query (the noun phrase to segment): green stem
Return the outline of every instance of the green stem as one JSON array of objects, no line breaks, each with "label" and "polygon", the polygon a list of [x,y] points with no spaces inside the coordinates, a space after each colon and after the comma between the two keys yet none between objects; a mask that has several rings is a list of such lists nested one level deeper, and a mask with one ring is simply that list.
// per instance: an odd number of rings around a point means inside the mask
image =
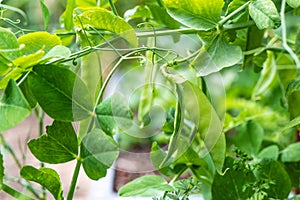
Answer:
[{"label": "green stem", "polygon": [[16,155],[14,151],[6,141],[3,135],[4,134],[0,134],[0,143],[2,143],[3,144],[5,149],[6,149],[13,158],[13,159],[17,165],[20,170],[22,166]]},{"label": "green stem", "polygon": [[113,12],[116,16],[120,16],[119,15],[115,6],[112,0],[109,0],[110,7]]},{"label": "green stem", "polygon": [[101,103],[104,93],[105,90],[110,80],[117,69],[122,62],[130,57],[130,56],[140,52],[146,51],[151,49],[145,48],[141,48],[134,51],[130,52],[127,54],[121,57],[111,70],[107,76],[107,77],[104,82],[102,86],[96,101],[96,105],[94,108],[94,113],[96,108],[96,107],[99,103]]},{"label": "green stem", "polygon": [[[40,137],[43,133],[44,121],[43,123],[44,117],[44,111],[41,109],[39,109],[38,115],[39,131],[39,135]],[[43,185],[42,190],[42,198],[45,199],[46,199],[46,189]],[[44,163],[42,162],[40,162],[40,166],[43,167],[44,167]]]},{"label": "green stem", "polygon": [[178,180],[182,174],[186,171],[187,167],[186,166],[182,168],[172,179],[172,180],[168,183],[171,184]]},{"label": "green stem", "polygon": [[200,177],[197,172],[196,172],[194,168],[191,167],[189,168],[195,177],[199,180],[206,183],[206,184],[211,185],[212,183],[213,182],[206,177]]},{"label": "green stem", "polygon": [[2,185],[2,190],[8,194],[19,200],[34,200],[34,199],[16,190],[5,184]]},{"label": "green stem", "polygon": [[198,32],[199,31],[192,28],[185,28],[183,29],[166,30],[157,30],[154,32],[155,31],[138,32],[136,33],[137,37],[144,37],[157,36],[161,36],[170,35],[174,33],[190,34],[194,34]]},{"label": "green stem", "polygon": [[300,62],[298,57],[288,44],[287,39],[286,25],[285,18],[285,12],[286,0],[282,0],[281,7],[280,15],[281,19],[282,35],[282,44],[283,46],[293,59],[295,63],[297,68],[299,69],[300,67]]},{"label": "green stem", "polygon": [[[199,31],[192,28],[183,28],[181,29],[164,30],[146,31],[140,32],[136,32],[136,36],[139,37],[145,37],[158,36],[162,36],[169,35],[175,33],[190,34],[194,34],[198,32]],[[97,32],[93,31],[85,31],[89,34],[93,34],[98,35],[99,33],[99,32],[104,35],[113,35],[113,33],[106,31],[101,30],[97,30]],[[56,33],[56,35],[61,36],[67,36],[76,35],[76,32],[68,32],[70,31],[66,32]]]},{"label": "green stem", "polygon": [[241,6],[239,8],[235,10],[220,21],[218,22],[220,23],[218,23],[221,28],[228,20],[229,20],[235,15],[246,8],[247,8],[250,3],[250,1],[247,2]]},{"label": "green stem", "polygon": [[81,162],[78,158],[76,165],[76,167],[75,167],[72,179],[70,187],[67,198],[67,200],[72,200],[74,195],[75,190],[77,182],[77,180],[78,178],[81,165]]}]

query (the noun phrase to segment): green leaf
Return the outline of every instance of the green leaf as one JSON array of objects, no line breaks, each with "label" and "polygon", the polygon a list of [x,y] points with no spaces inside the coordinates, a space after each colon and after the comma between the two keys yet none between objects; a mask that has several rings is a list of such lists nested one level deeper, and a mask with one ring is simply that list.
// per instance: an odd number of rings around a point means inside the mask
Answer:
[{"label": "green leaf", "polygon": [[270,184],[269,187],[264,190],[268,195],[268,199],[286,199],[288,196],[291,190],[291,182],[289,177],[282,164],[279,162],[272,159],[263,159],[259,164],[259,168],[254,173],[257,179],[258,180],[262,180],[264,179],[273,182],[273,184]]},{"label": "green leaf", "polygon": [[19,57],[13,61],[13,63],[14,65],[23,69],[29,70],[29,67],[31,67],[39,63],[44,55],[45,53],[44,51],[40,50],[36,52],[28,55],[24,55],[20,57]]},{"label": "green leaf", "polygon": [[17,39],[13,32],[12,32],[8,29],[0,27],[0,63],[9,64],[20,55],[19,49],[19,45],[17,41]]},{"label": "green leaf", "polygon": [[[92,0],[76,0],[76,3],[77,7],[92,7],[96,6],[96,1]],[[99,1],[102,3],[103,0]]]},{"label": "green leaf", "polygon": [[277,78],[277,69],[274,52],[269,51],[267,52],[268,56],[266,60],[263,65],[263,70],[261,71],[261,75],[253,91],[252,98],[254,98],[254,99],[261,96],[264,92],[269,91],[275,80],[276,82]]},{"label": "green leaf", "polygon": [[298,78],[293,79],[288,85],[287,89],[286,94],[287,97],[291,95],[295,92],[296,92],[300,91],[300,77],[296,77]]},{"label": "green leaf", "polygon": [[106,175],[106,171],[113,163],[118,156],[119,155],[119,151],[117,143],[109,136],[105,134],[102,130],[98,129],[94,129],[93,131],[88,133],[83,139],[81,145],[81,156],[83,159],[83,167],[88,177],[94,180],[98,180]]},{"label": "green leaf", "polygon": [[294,79],[288,84],[286,91],[286,96],[288,100],[288,109],[290,113],[291,117],[291,119],[293,119],[299,116],[300,116],[299,102],[300,100],[300,79],[299,77]]},{"label": "green leaf", "polygon": [[78,9],[83,11],[83,13],[78,15],[74,18],[74,24],[78,27],[83,28],[87,28],[90,26],[94,27],[94,28],[107,30],[111,32],[115,33],[119,35],[123,38],[128,41],[129,44],[133,47],[139,46],[138,45],[138,41],[134,30],[123,18],[116,16],[111,12],[106,9],[98,7],[94,7],[96,8],[83,9],[83,8]]},{"label": "green leaf", "polygon": [[264,136],[264,131],[260,124],[254,121],[249,121],[238,127],[236,137],[234,137],[234,142],[237,147],[241,150],[250,155],[256,155],[258,152],[261,146]]},{"label": "green leaf", "polygon": [[155,168],[159,170],[159,172],[167,176],[172,176],[174,173],[169,165],[172,163],[170,162],[165,164],[166,167],[160,168],[160,166],[163,161],[167,155],[167,153],[162,149],[161,149],[157,143],[158,142],[153,142],[150,154],[150,158],[152,163]]},{"label": "green leaf", "polygon": [[163,130],[165,134],[170,135],[173,133],[174,129],[174,124],[175,120],[174,115],[175,117],[175,111],[174,107],[171,107],[168,111],[166,116],[166,120],[161,129]]},{"label": "green leaf", "polygon": [[19,86],[24,96],[29,104],[31,108],[35,108],[36,104],[37,106],[37,101],[34,96],[32,92],[30,87],[29,86],[28,79],[25,79]]},{"label": "green leaf", "polygon": [[56,59],[59,58],[69,58],[71,54],[71,53],[70,49],[66,47],[61,45],[56,45],[58,46],[54,46],[43,58],[43,60],[46,60],[56,58]]},{"label": "green leaf", "polygon": [[48,27],[50,20],[50,13],[44,1],[45,0],[40,0],[40,3],[42,10],[44,21],[44,29],[47,30],[48,28]]},{"label": "green leaf", "polygon": [[113,135],[117,130],[118,129],[123,129],[127,130],[129,128],[133,125],[133,114],[129,109],[124,103],[124,101],[121,95],[119,94],[114,94],[114,95],[110,97],[98,105],[96,109],[97,118],[99,122],[99,124],[101,128],[105,133],[109,135]]},{"label": "green leaf", "polygon": [[297,188],[298,187],[299,187],[300,170],[300,162],[287,162],[289,163],[284,163],[285,168],[287,173],[288,173],[293,187]]},{"label": "green leaf", "polygon": [[124,14],[124,19],[127,21],[134,19],[140,19],[138,18],[146,19],[150,19],[152,16],[152,14],[148,6],[146,5],[138,5],[131,9],[127,10]]},{"label": "green leaf", "polygon": [[222,124],[215,110],[201,89],[195,85],[190,82],[186,82],[183,84],[185,93],[184,96],[190,103],[186,104],[186,109],[190,116],[192,121],[196,124],[198,131],[203,139],[205,146],[205,148],[201,154],[204,158],[208,153],[212,157],[216,170],[220,173],[222,172],[223,164],[224,164],[226,147],[225,136],[222,130]]},{"label": "green leaf", "polygon": [[[93,52],[88,55],[83,57],[81,67],[81,77],[89,89],[90,92],[93,98],[95,103],[99,94],[101,85],[102,85],[102,65],[100,60],[101,58],[101,53],[99,52]],[[94,67],[91,69],[90,65]]]},{"label": "green leaf", "polygon": [[286,0],[287,4],[293,8],[296,8],[300,6],[300,0]]},{"label": "green leaf", "polygon": [[190,167],[191,166],[195,167],[198,166],[204,165],[205,161],[202,159],[200,157],[199,153],[198,153],[191,147],[189,147],[184,153],[183,155],[178,158],[175,162],[175,164],[184,164]]},{"label": "green leaf", "polygon": [[226,15],[230,14],[231,13],[243,5],[249,1],[247,0],[231,0],[231,1],[228,6],[226,13]]},{"label": "green leaf", "polygon": [[[215,38],[212,42],[203,46],[201,50],[195,59],[192,61],[191,66],[196,69],[198,73],[197,75],[200,76],[205,76],[215,72],[217,72],[223,69],[223,68],[232,66],[239,63],[242,60],[243,56],[241,48],[238,46],[233,46],[231,45],[227,42],[225,37],[221,34],[216,37]],[[231,55],[232,56],[227,56],[227,55]]]},{"label": "green leaf", "polygon": [[61,184],[59,176],[55,170],[48,168],[43,168],[37,169],[31,166],[24,166],[21,170],[20,174],[24,179],[38,183],[44,187],[53,195],[56,200],[62,200],[63,198],[62,184]]},{"label": "green leaf", "polygon": [[[76,0],[76,3],[77,7],[92,7],[97,6],[97,2],[99,2],[100,4],[99,6],[103,8],[105,8],[109,7],[109,0],[103,0],[95,2],[97,1],[94,0]],[[113,4],[114,3],[118,0],[112,0]]]},{"label": "green leaf", "polygon": [[269,159],[277,160],[279,155],[279,149],[277,145],[272,145],[270,146],[269,146],[265,148],[260,152],[258,152],[260,153],[256,156],[260,159],[268,158]]},{"label": "green leaf", "polygon": [[252,196],[252,192],[250,188],[245,189],[242,187],[248,183],[251,183],[255,181],[255,178],[252,172],[246,173],[245,173],[241,170],[235,170],[233,169],[234,163],[234,159],[229,157],[227,157],[224,166],[224,170],[228,169],[224,175],[222,175],[216,174],[212,186],[212,199],[224,200],[233,199],[248,199]]},{"label": "green leaf", "polygon": [[77,157],[78,151],[78,146],[77,137],[75,132],[71,124],[64,122],[54,121],[52,125],[47,127],[46,134],[44,134],[37,139],[30,140],[28,144],[29,148],[33,154],[36,158],[43,162],[54,164],[67,162],[73,160]]},{"label": "green leaf", "polygon": [[296,162],[300,161],[300,143],[294,143],[292,144],[291,144],[284,149],[281,153],[281,161],[284,162]]},{"label": "green leaf", "polygon": [[74,26],[73,21],[73,9],[74,9],[76,5],[75,0],[67,0],[67,4],[65,12],[61,15],[60,20],[64,24],[64,28],[67,30],[72,30]]},{"label": "green leaf", "polygon": [[30,87],[36,98],[38,102],[45,112],[51,117],[57,120],[64,121],[78,121],[86,118],[92,115],[93,109],[93,105],[91,97],[88,89],[79,77],[73,72],[66,68],[62,66],[52,65],[37,65],[33,67],[33,70],[28,77]]},{"label": "green leaf", "polygon": [[29,33],[18,38],[18,42],[20,46],[23,45],[26,47],[22,48],[22,53],[27,55],[30,54],[36,53],[37,51],[42,50],[46,52],[46,53],[50,51],[50,49],[51,49],[57,45],[61,45],[62,43],[60,39],[57,35],[48,33],[49,32],[32,32],[34,33]]},{"label": "green leaf", "polygon": [[0,192],[2,190],[4,177],[4,172],[3,157],[1,150],[0,153]]},{"label": "green leaf", "polygon": [[164,178],[160,176],[154,175],[147,175],[138,178],[130,182],[123,186],[119,189],[118,194],[119,195],[123,197],[134,196],[153,196],[158,195],[164,193],[164,191],[174,191],[174,188],[168,184]]},{"label": "green leaf", "polygon": [[28,72],[29,69],[25,69],[17,67],[13,68],[10,68],[8,73],[2,78],[0,80],[0,89],[6,88],[8,83],[10,80],[11,79],[15,80],[15,81],[19,79],[22,75],[23,73]]},{"label": "green leaf", "polygon": [[8,84],[0,101],[0,131],[6,130],[13,127],[21,122],[27,117],[31,114],[31,110],[30,106],[23,95],[21,91],[16,84],[14,80],[9,80]]},{"label": "green leaf", "polygon": [[164,7],[158,6],[151,4],[147,6],[150,8],[152,16],[152,20],[151,23],[153,21],[160,24],[160,27],[165,27],[171,29],[176,29],[180,28],[180,26],[179,22],[171,17]]},{"label": "green leaf", "polygon": [[224,5],[224,1],[222,0],[206,1],[208,0],[180,0],[182,1],[174,0],[164,0],[165,5],[169,14],[175,19],[186,26],[200,30],[208,30],[216,27],[218,23],[221,18],[222,9]]},{"label": "green leaf", "polygon": [[254,21],[259,29],[272,28],[278,28],[280,25],[281,24],[280,17],[278,13],[275,5],[272,0],[255,0],[251,2],[249,6],[249,13],[251,17]]},{"label": "green leaf", "polygon": [[300,124],[300,116],[297,117],[287,123],[280,131],[280,132],[284,132],[284,131],[294,127]]}]

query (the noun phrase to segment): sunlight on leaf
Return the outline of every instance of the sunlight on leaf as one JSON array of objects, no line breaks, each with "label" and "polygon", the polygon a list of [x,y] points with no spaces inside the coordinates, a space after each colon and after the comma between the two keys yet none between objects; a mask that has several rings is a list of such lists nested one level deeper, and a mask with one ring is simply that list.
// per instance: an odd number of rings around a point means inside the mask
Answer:
[{"label": "sunlight on leaf", "polygon": [[134,30],[123,18],[116,16],[111,12],[106,9],[98,7],[94,7],[96,8],[83,9],[85,8],[78,8],[80,9],[76,12],[83,11],[83,13],[78,15],[74,18],[74,24],[78,27],[83,28],[87,28],[91,26],[97,29],[102,29],[118,34],[126,40],[127,40],[129,44],[133,47],[135,47],[138,45],[138,41]]},{"label": "sunlight on leaf", "polygon": [[57,45],[61,45],[62,43],[60,39],[57,35],[48,33],[49,32],[32,32],[34,33],[29,33],[18,38],[18,41],[19,45],[25,45],[24,49],[23,47],[22,49],[22,53],[25,54],[31,54],[41,50],[45,51],[46,53],[50,51],[53,47]]},{"label": "sunlight on leaf", "polygon": [[26,69],[35,65],[39,63],[44,55],[45,53],[44,51],[40,50],[36,52],[28,55],[24,55],[20,57],[19,57],[13,61],[13,64],[16,66],[21,68]]},{"label": "sunlight on leaf", "polygon": [[187,26],[193,28],[200,30],[208,30],[216,27],[218,22],[221,18],[222,9],[224,5],[224,0],[215,0],[211,1],[203,0],[164,0],[165,5],[169,14],[175,19]]}]

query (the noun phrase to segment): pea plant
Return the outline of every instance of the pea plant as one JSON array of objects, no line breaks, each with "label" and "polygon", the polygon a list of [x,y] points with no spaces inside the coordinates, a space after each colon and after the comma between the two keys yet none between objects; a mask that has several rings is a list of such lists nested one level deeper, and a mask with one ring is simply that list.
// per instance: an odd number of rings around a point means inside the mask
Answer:
[{"label": "pea plant", "polygon": [[[300,187],[300,145],[299,141],[300,127],[300,70],[300,0],[143,0],[139,1],[111,0],[97,1],[67,0],[57,26],[51,24],[52,11],[44,1],[39,0],[44,26],[38,29],[25,24],[28,13],[0,0],[0,89],[1,93],[0,108],[0,131],[4,132],[18,125],[33,113],[39,120],[40,137],[29,140],[26,146],[41,164],[39,168],[30,165],[20,166],[20,176],[15,179],[25,188],[19,191],[8,184],[8,178],[5,174],[3,155],[0,156],[0,189],[17,199],[46,199],[48,191],[56,199],[72,199],[76,193],[80,169],[92,180],[98,180],[106,176],[107,170],[112,167],[122,150],[124,141],[130,144],[130,138],[147,139],[151,144],[150,159],[160,175],[150,174],[136,179],[121,187],[117,193],[121,196],[151,196],[155,199],[189,199],[189,195],[200,194],[206,199],[279,199],[296,198]],[[62,164],[76,159],[69,191],[63,191],[59,174],[44,164]],[[1,152],[7,151],[14,157],[14,149],[9,146],[1,135]],[[54,121],[43,130],[43,119],[46,114]],[[21,16],[16,20],[15,15]]]}]

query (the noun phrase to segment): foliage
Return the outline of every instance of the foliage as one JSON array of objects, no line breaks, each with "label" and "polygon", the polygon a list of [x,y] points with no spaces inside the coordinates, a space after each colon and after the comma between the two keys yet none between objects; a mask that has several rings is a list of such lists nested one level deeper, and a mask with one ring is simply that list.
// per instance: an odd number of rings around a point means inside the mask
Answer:
[{"label": "foliage", "polygon": [[[202,194],[205,199],[287,199],[293,187],[299,187],[300,144],[296,141],[300,131],[300,81],[299,76],[300,60],[299,0],[210,0],[189,0],[95,1],[67,0],[54,26],[50,8],[44,0],[39,0],[44,21],[40,28],[20,23],[13,18],[16,12],[26,20],[26,14],[15,5],[0,1],[0,87],[2,96],[0,102],[0,131],[7,131],[21,123],[34,111],[39,119],[40,136],[29,141],[27,145],[31,152],[41,163],[40,169],[30,166],[23,166],[15,159],[20,168],[20,178],[27,181],[28,194],[16,190],[7,185],[2,153],[0,156],[0,189],[18,199],[46,199],[45,189],[56,199],[73,199],[81,166],[90,179],[97,180],[106,176],[107,171],[119,156],[124,138],[148,139],[152,144],[150,155],[153,166],[163,175],[145,175],[123,186],[117,193],[121,196],[151,196],[155,199],[188,199],[191,194]],[[68,193],[63,191],[59,174],[55,170],[44,167],[44,163],[56,164],[69,162],[73,160],[76,164]],[[43,134],[43,117],[45,112],[53,121]],[[3,147],[15,158],[15,154],[2,136]],[[30,183],[35,182],[41,185],[42,191]],[[74,122],[79,125],[79,130],[73,127]],[[62,29],[56,29],[58,22]],[[134,144],[129,140],[126,144]]]}]

